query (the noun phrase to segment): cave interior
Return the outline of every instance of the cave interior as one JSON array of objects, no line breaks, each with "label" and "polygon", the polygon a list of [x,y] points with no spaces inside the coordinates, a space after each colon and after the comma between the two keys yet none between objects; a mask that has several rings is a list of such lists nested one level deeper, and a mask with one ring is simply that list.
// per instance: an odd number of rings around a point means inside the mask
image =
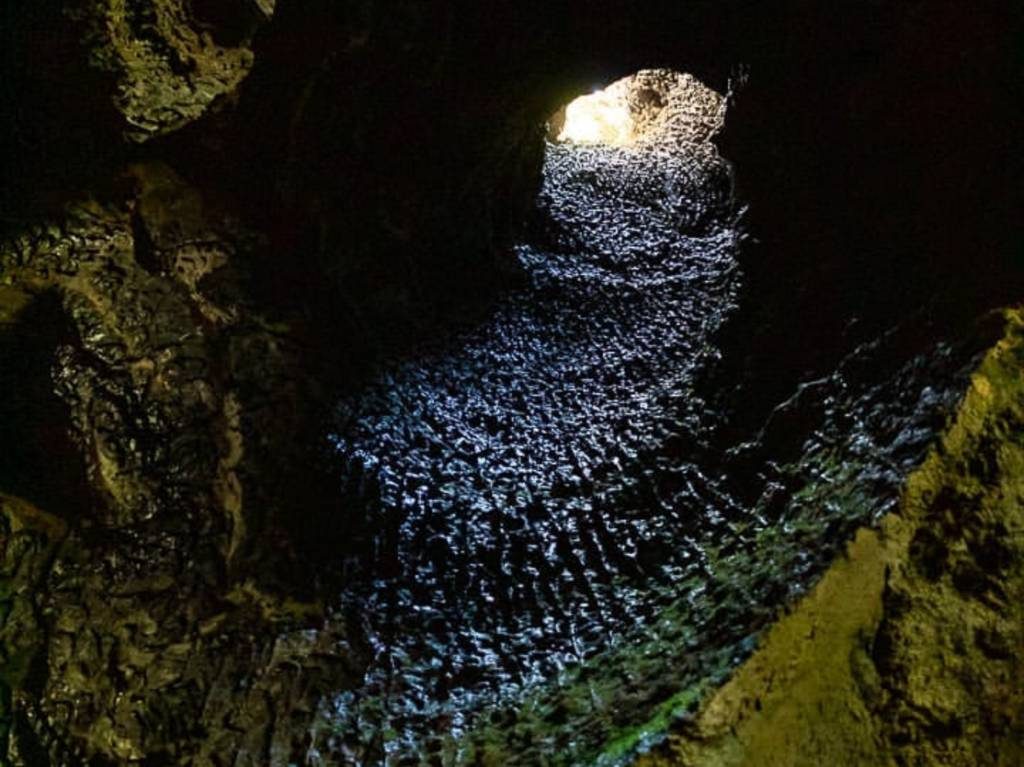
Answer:
[{"label": "cave interior", "polygon": [[457,0],[8,0],[0,11],[0,434],[0,765],[71,765],[1007,765],[1024,760],[1024,333],[1019,141],[1024,7],[1008,0],[887,2],[583,0],[470,3]]}]

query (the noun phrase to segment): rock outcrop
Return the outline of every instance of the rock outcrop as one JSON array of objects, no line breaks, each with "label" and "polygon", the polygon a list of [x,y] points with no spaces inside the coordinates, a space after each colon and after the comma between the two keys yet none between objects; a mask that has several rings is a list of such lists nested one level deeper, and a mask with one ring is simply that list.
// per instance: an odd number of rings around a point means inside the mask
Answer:
[{"label": "rock outcrop", "polygon": [[316,395],[304,383],[294,339],[250,303],[241,288],[245,249],[259,240],[204,204],[198,193],[163,165],[134,165],[130,170],[131,192],[120,205],[80,204],[60,226],[30,230],[0,250],[4,278],[5,338],[25,336],[35,328],[66,327],[47,352],[50,363],[41,380],[11,376],[15,388],[36,383],[37,391],[13,391],[16,399],[30,404],[55,392],[63,408],[30,405],[30,415],[53,417],[21,427],[30,433],[49,428],[53,441],[69,434],[77,453],[39,450],[19,465],[4,464],[5,491],[24,496],[3,495],[3,624],[0,632],[9,664],[3,676],[5,730],[10,734],[10,758],[25,764],[215,759],[226,752],[264,764],[266,737],[274,759],[291,759],[295,746],[288,711],[313,707],[318,681],[352,675],[359,653],[340,653],[342,624],[318,634],[323,607],[313,595],[310,571],[299,567],[294,502],[310,520],[318,513],[314,474],[296,461],[308,458],[266,438],[313,441],[301,402]]},{"label": "rock outcrop", "polygon": [[636,763],[641,766],[678,765],[721,767],[728,765],[1014,765],[1024,758],[1019,726],[1024,714],[1024,696],[1019,684],[1024,643],[1024,615],[1020,612],[1024,590],[1024,517],[1021,504],[1024,452],[1012,436],[1023,428],[1024,384],[1020,312],[1010,313],[1007,336],[993,348],[979,368],[954,424],[919,470],[910,477],[899,510],[884,520],[879,531],[863,530],[814,590],[770,631],[758,651],[698,712],[685,713],[669,727],[669,737]]},{"label": "rock outcrop", "polygon": [[252,38],[260,23],[269,20],[273,12],[273,1],[247,0],[198,4],[180,0],[158,0],[151,2],[104,0],[71,3],[64,12],[82,28],[91,66],[115,76],[114,104],[126,123],[126,137],[141,142],[176,130],[196,120],[219,99],[232,96],[253,65]]}]

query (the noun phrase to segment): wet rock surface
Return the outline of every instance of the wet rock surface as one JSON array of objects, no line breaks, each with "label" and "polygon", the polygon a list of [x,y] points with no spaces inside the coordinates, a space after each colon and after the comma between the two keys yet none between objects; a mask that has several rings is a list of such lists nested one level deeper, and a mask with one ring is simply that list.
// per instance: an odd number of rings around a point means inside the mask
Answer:
[{"label": "wet rock surface", "polygon": [[[240,765],[292,760],[301,740],[290,717],[315,705],[319,679],[335,685],[353,672],[358,652],[339,650],[349,641],[341,624],[316,632],[322,607],[296,588],[281,596],[291,554],[259,541],[259,567],[250,561],[254,540],[274,535],[278,497],[261,478],[289,476],[288,464],[258,435],[273,430],[303,439],[294,399],[309,394],[295,373],[296,343],[246,303],[235,258],[259,240],[222,216],[212,225],[195,190],[165,166],[137,166],[128,171],[137,188],[120,205],[76,205],[62,224],[33,230],[0,248],[3,273],[5,373],[19,384],[12,395],[36,426],[19,430],[49,442],[21,441],[16,427],[1,452],[0,636],[6,664],[0,679],[0,726],[5,758],[23,765],[121,764],[152,760],[212,764],[229,752]],[[17,356],[23,337],[35,333],[34,356]]]},{"label": "wet rock surface", "polygon": [[529,285],[502,303],[489,323],[391,367],[339,407],[334,446],[348,460],[347,490],[371,512],[362,557],[348,561],[344,604],[358,612],[373,657],[361,686],[327,700],[318,717],[317,751],[327,763],[460,763],[483,757],[509,764],[570,763],[589,758],[621,732],[650,718],[671,694],[717,679],[750,650],[752,634],[806,587],[857,526],[875,520],[895,502],[900,484],[955,404],[967,365],[984,341],[938,346],[923,356],[907,355],[920,328],[901,328],[856,350],[833,375],[807,384],[773,414],[756,440],[719,454],[713,445],[720,420],[701,398],[699,382],[715,360],[714,334],[733,307],[739,283],[734,254],[741,235],[731,194],[731,171],[695,123],[708,109],[644,115],[651,102],[636,100],[649,132],[631,147],[549,144],[537,242],[518,249]]},{"label": "wet rock surface", "polygon": [[[641,142],[627,148],[550,144],[540,205],[547,241],[518,249],[529,286],[505,301],[486,325],[390,370],[339,410],[335,446],[351,463],[351,477],[381,534],[348,576],[369,586],[346,594],[363,611],[368,640],[378,654],[362,689],[338,700],[334,718],[355,736],[369,729],[372,748],[384,729],[399,729],[399,740],[386,747],[414,752],[420,745],[415,728],[457,733],[472,710],[549,676],[603,648],[623,629],[649,620],[659,605],[648,596],[656,583],[670,588],[697,568],[700,553],[684,543],[688,530],[719,526],[735,506],[687,457],[698,447],[705,424],[692,380],[710,352],[706,344],[734,300],[736,231],[729,170],[710,143],[692,143],[681,129],[675,140]],[[688,80],[692,102],[722,106],[718,95]]]}]

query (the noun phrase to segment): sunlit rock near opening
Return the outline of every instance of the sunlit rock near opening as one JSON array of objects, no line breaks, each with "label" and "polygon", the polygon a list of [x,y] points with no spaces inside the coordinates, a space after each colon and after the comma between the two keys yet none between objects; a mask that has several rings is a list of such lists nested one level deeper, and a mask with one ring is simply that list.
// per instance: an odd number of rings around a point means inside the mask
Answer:
[{"label": "sunlit rock near opening", "polygon": [[556,141],[583,144],[602,144],[615,146],[678,140],[697,142],[709,140],[722,125],[725,107],[725,98],[690,75],[662,69],[649,69],[621,79],[604,88],[575,99],[554,115],[550,122],[561,123],[556,135]]},{"label": "sunlit rock near opening", "polygon": [[627,144],[632,138],[633,123],[625,94],[625,80],[602,90],[596,91],[592,94],[577,98],[567,106],[564,125],[557,140],[581,143]]}]

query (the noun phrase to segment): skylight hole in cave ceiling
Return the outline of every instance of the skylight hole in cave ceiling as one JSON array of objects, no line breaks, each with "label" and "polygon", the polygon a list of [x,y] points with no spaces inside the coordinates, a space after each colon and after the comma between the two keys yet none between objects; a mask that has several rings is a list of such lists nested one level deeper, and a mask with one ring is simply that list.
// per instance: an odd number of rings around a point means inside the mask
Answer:
[{"label": "skylight hole in cave ceiling", "polygon": [[563,143],[622,146],[677,140],[700,142],[709,140],[724,124],[726,100],[722,95],[702,83],[691,75],[665,69],[645,69],[576,98],[558,110],[548,121],[548,136],[554,141]]}]

